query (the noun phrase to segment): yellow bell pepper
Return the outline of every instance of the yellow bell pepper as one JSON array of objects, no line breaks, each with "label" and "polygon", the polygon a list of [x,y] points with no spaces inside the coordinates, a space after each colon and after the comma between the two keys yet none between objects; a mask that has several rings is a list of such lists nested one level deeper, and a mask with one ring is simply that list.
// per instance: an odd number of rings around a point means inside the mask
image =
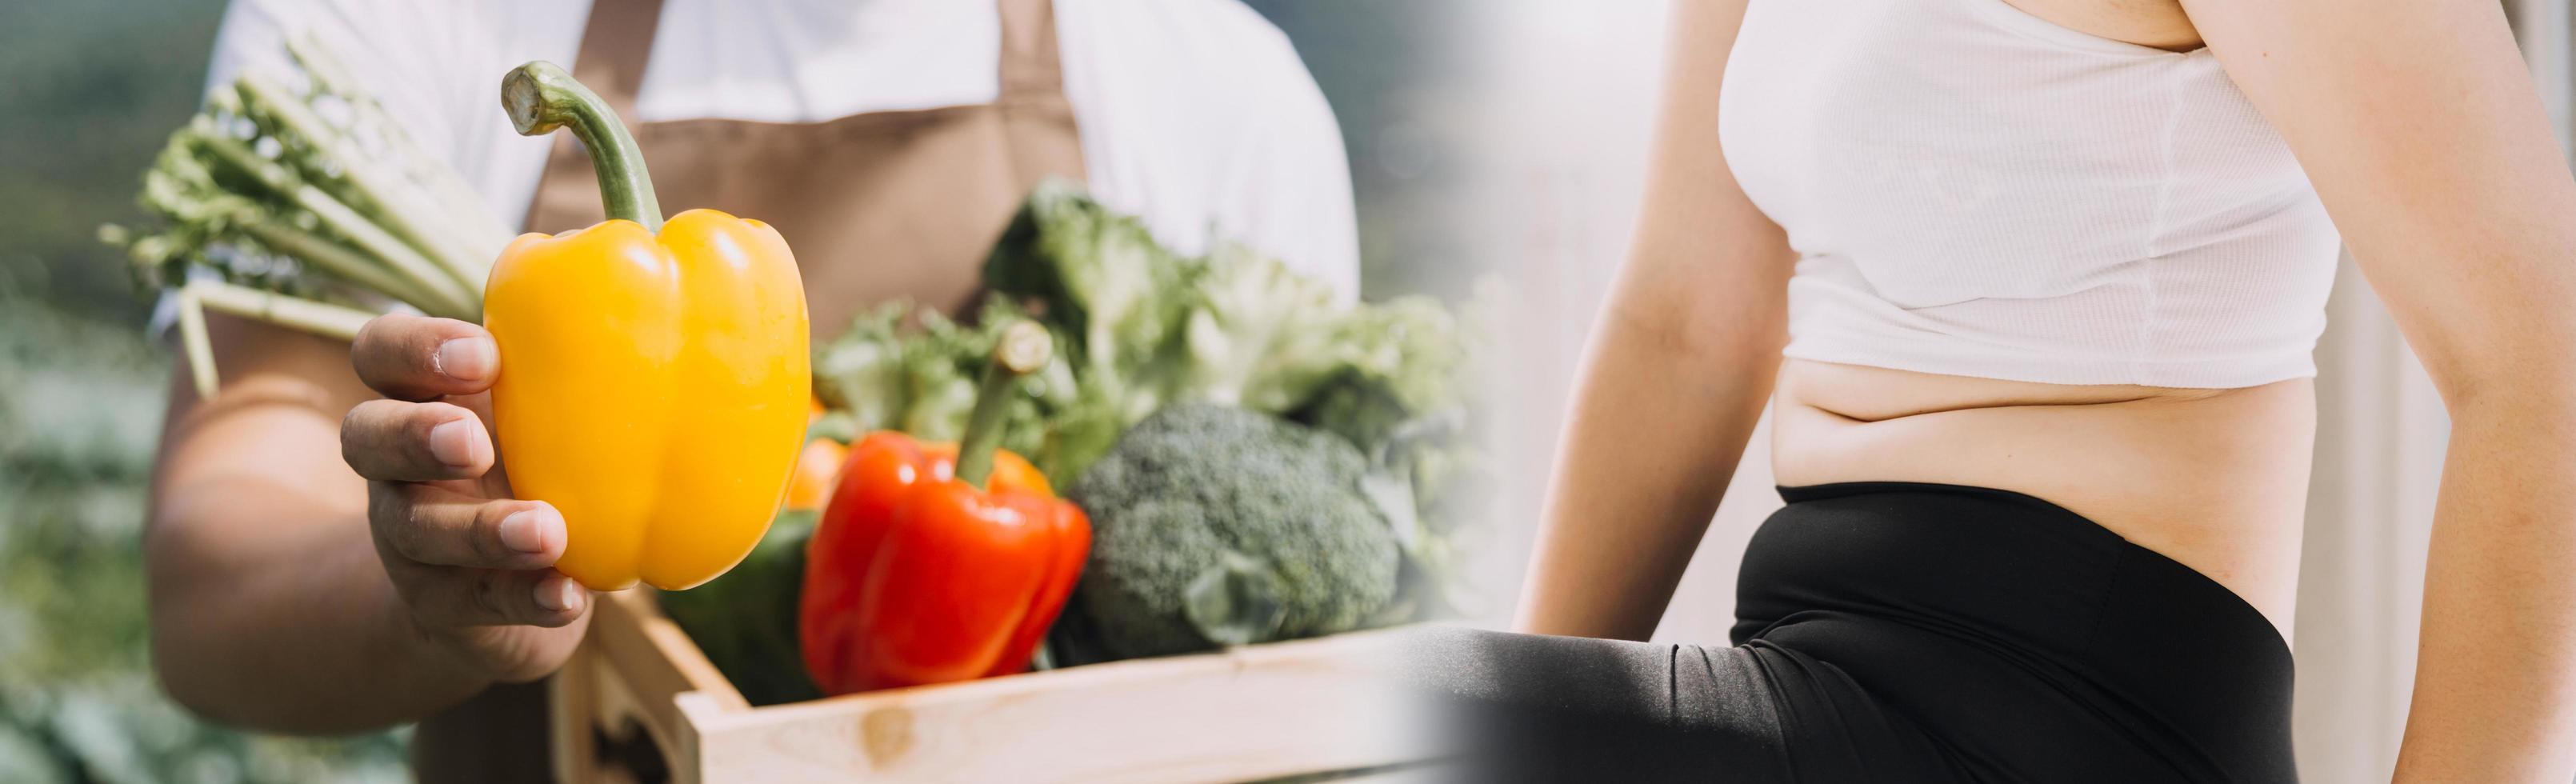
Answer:
[{"label": "yellow bell pepper", "polygon": [[502,460],[516,496],[550,502],[568,526],[568,547],[555,568],[592,589],[621,589],[641,581],[667,590],[691,587],[723,574],[753,549],[782,501],[804,437],[810,392],[808,314],[792,252],[773,227],[704,208],[684,212],[663,223],[639,149],[606,104],[555,65],[537,61],[513,70],[503,81],[503,102],[520,134],[534,136],[567,127],[579,137],[594,162],[609,220],[560,235],[526,234],[507,245],[490,272],[484,302],[485,325],[498,343],[504,366],[491,395]]}]

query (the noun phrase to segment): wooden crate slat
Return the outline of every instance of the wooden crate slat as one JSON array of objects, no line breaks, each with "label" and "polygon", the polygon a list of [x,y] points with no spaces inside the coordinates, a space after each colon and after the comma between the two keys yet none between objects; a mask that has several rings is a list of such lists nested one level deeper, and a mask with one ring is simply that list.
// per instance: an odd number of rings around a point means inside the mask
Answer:
[{"label": "wooden crate slat", "polygon": [[1210,654],[1121,662],[993,679],[752,708],[659,608],[648,591],[602,594],[586,640],[554,684],[558,778],[582,782],[603,773],[591,759],[590,728],[617,732],[630,716],[661,748],[675,781],[1089,781],[1156,782],[1237,781],[1397,764],[1427,757],[1410,704],[1384,681],[1399,631],[1386,630],[1248,647]]},{"label": "wooden crate slat", "polygon": [[592,644],[586,640],[548,682],[549,730],[553,773],[557,782],[589,782],[597,779],[597,753],[593,731],[597,718],[594,684],[599,676],[595,672],[597,658],[590,648]]},{"label": "wooden crate slat", "polygon": [[601,641],[601,650],[628,679],[638,682],[640,692],[653,696],[660,703],[666,695],[689,691],[703,692],[727,708],[741,710],[751,706],[676,624],[661,612],[650,589],[639,588],[604,594],[588,637]]},{"label": "wooden crate slat", "polygon": [[[674,698],[681,694],[698,694],[711,710],[747,711],[751,706],[674,623],[661,613],[648,589],[594,594],[596,603],[590,627],[575,659],[585,660],[579,668],[568,664],[569,674],[557,674],[558,691],[587,701],[579,705],[557,704],[556,737],[581,733],[580,752],[592,753],[586,732],[561,726],[573,723],[614,733],[623,731],[626,718],[634,718],[663,752],[675,775],[694,768],[695,746]],[[575,765],[589,766],[588,756],[579,762],[558,761],[559,778]]]},{"label": "wooden crate slat", "polygon": [[695,724],[707,780],[800,781],[879,777],[906,781],[1235,781],[1376,766],[1417,759],[1420,746],[1406,704],[1383,680],[1392,634],[1380,632],[1251,647],[1217,654],[1122,662],[997,679],[851,696],[709,716]]}]

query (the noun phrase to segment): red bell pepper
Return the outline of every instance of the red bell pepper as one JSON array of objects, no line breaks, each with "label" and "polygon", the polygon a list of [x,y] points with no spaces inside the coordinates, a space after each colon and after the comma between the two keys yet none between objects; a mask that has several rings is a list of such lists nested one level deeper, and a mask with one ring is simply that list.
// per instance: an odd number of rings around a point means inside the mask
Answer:
[{"label": "red bell pepper", "polygon": [[1004,330],[960,444],[923,443],[901,433],[873,432],[852,446],[810,543],[800,610],[800,643],[808,672],[828,695],[963,680],[1025,671],[1042,636],[1064,606],[1087,555],[1091,534],[1087,515],[1055,495],[1044,476],[1022,457],[998,448],[1002,415],[1018,377],[1046,365],[1053,341],[1043,328],[1025,321]]}]

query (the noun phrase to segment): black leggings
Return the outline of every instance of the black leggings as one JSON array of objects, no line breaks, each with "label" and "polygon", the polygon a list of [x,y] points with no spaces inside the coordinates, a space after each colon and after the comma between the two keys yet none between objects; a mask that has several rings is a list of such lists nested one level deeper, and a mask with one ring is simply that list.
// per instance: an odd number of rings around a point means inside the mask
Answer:
[{"label": "black leggings", "polygon": [[1762,524],[1743,556],[1732,647],[1636,643],[1452,629],[1425,632],[1412,652],[1413,677],[1438,699],[1465,755],[1448,770],[1463,780],[1695,780],[1741,782],[2294,782],[2290,734],[2293,663],[2287,646],[2265,617],[2219,583],[2060,507],[2019,493],[1961,486],[1872,482],[1780,489],[1788,505]]}]

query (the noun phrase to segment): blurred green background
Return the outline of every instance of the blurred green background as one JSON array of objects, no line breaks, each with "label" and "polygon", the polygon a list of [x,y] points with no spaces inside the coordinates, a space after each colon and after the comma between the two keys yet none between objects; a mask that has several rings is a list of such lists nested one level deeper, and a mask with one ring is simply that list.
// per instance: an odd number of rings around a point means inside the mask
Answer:
[{"label": "blurred green background", "polygon": [[401,780],[403,749],[398,733],[322,741],[251,736],[197,721],[161,695],[149,672],[139,541],[150,465],[165,399],[168,359],[144,334],[149,301],[135,292],[117,254],[97,244],[94,228],[104,221],[132,221],[139,174],[168,132],[194,110],[221,2],[142,0],[108,3],[46,0],[0,4],[0,197],[0,782],[172,782]]},{"label": "blurred green background", "polygon": [[[295,739],[248,735],[198,721],[160,695],[149,668],[139,544],[150,468],[168,382],[168,357],[144,332],[151,300],[134,289],[118,255],[94,240],[98,224],[139,220],[133,200],[138,178],[167,133],[193,113],[222,3],[211,0],[21,0],[0,4],[0,271],[0,782],[396,781],[404,777],[402,732],[339,739]],[[1466,247],[1455,232],[1457,168],[1446,155],[1464,112],[1450,111],[1465,74],[1448,48],[1468,0],[1251,0],[1292,38],[1340,116],[1358,198],[1366,291],[1454,294],[1468,277]]]}]

